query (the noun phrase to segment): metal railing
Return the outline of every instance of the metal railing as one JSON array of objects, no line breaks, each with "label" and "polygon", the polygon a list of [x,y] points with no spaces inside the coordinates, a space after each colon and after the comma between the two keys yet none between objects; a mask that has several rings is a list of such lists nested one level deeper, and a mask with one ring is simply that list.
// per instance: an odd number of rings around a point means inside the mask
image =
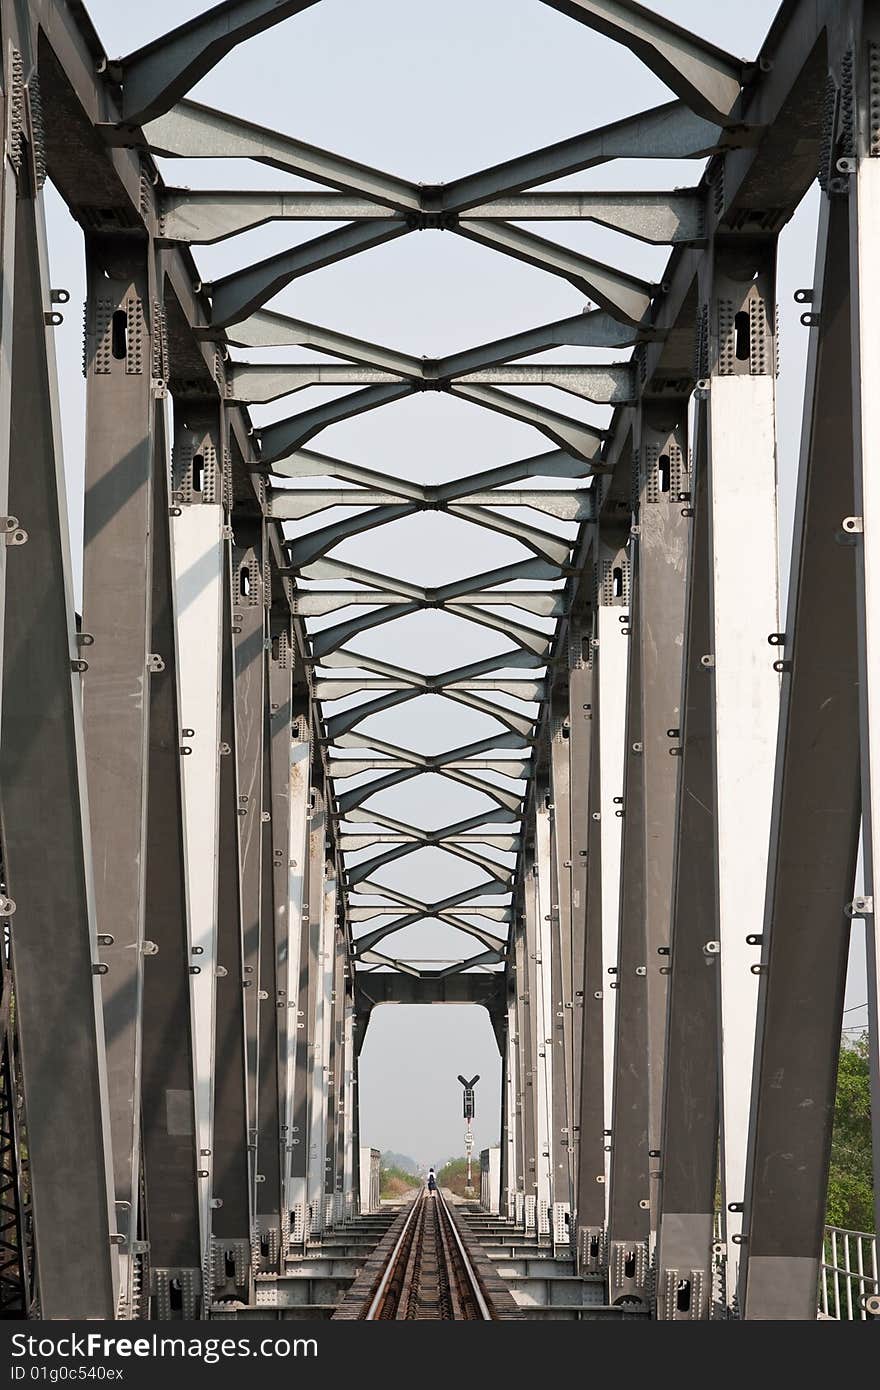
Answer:
[{"label": "metal railing", "polygon": [[819,1287],[819,1317],[835,1320],[868,1320],[874,1312],[865,1307],[867,1299],[874,1303],[880,1294],[880,1282],[878,1273],[877,1235],[825,1226]]}]

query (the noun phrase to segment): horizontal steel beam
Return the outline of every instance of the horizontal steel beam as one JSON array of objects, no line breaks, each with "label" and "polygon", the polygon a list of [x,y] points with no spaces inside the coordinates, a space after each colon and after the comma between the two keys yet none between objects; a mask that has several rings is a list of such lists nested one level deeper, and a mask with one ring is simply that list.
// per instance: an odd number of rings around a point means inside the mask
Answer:
[{"label": "horizontal steel beam", "polygon": [[[227,399],[243,404],[265,404],[307,388],[375,385],[404,380],[416,375],[374,366],[296,362],[263,364],[231,363],[227,371]],[[554,364],[528,364],[498,365],[459,374],[470,384],[553,387],[598,404],[612,404],[635,401],[636,393],[633,368],[626,363]],[[427,389],[446,388],[456,377],[440,377],[434,374],[435,363],[423,362],[419,378]]]},{"label": "horizontal steel beam", "polygon": [[[160,202],[159,240],[171,244],[213,244],[272,221],[346,222],[371,219],[405,220],[405,215],[361,196],[332,192],[241,191],[235,190],[201,191],[171,188],[164,191]],[[706,237],[704,196],[697,188],[670,192],[523,192],[467,209],[468,221],[591,221],[650,244],[669,245],[699,241]]]}]

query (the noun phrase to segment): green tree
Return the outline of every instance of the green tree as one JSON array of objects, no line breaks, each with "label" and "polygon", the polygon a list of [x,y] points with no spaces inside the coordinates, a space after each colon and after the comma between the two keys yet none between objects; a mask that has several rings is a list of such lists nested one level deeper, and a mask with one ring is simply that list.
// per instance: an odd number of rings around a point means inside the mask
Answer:
[{"label": "green tree", "polygon": [[839,1064],[826,1216],[827,1223],[847,1229],[868,1232],[874,1231],[870,1086],[867,1032],[850,1043],[844,1038]]},{"label": "green tree", "polygon": [[[436,1175],[438,1184],[441,1188],[445,1188],[462,1197],[466,1195],[467,1175],[467,1162],[466,1158],[449,1159]],[[474,1185],[478,1190],[480,1181],[479,1160],[473,1165],[474,1173]]]}]

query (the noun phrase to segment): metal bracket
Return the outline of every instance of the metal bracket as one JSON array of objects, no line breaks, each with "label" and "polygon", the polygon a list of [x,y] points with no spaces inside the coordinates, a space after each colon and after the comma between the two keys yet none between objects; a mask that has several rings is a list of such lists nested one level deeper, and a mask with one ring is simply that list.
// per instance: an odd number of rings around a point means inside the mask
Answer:
[{"label": "metal bracket", "polygon": [[874,904],[872,896],[857,896],[845,908],[846,915],[851,919],[873,917],[874,913]]},{"label": "metal bracket", "polygon": [[19,526],[18,518],[13,516],[0,517],[0,532],[3,540],[7,546],[19,546],[25,544],[28,539],[28,533]]}]

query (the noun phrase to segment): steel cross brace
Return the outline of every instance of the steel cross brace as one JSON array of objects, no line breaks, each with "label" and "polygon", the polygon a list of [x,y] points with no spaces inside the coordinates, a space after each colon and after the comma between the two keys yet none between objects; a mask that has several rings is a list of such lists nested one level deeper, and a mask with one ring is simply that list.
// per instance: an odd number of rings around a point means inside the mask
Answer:
[{"label": "steel cross brace", "polygon": [[223,341],[226,345],[245,348],[305,347],[415,381],[426,379],[437,382],[562,346],[574,346],[611,349],[631,347],[638,342],[655,340],[659,334],[650,327],[635,328],[621,323],[603,310],[589,309],[579,314],[530,329],[432,361],[419,358],[270,310],[261,310],[222,331],[212,327],[200,330],[200,336],[210,341]]},{"label": "steel cross brace", "polygon": [[542,0],[549,6],[629,48],[695,111],[726,123],[738,105],[746,67],[741,61],[669,20],[630,0]]},{"label": "steel cross brace", "polygon": [[492,590],[491,586],[506,579],[531,578],[536,565],[528,561],[523,564],[505,567],[429,590],[355,567],[346,567],[350,578],[359,583],[382,583],[383,589],[356,591],[352,594],[313,590],[296,600],[296,609],[303,614],[329,612],[355,603],[381,605],[370,612],[313,633],[311,641],[313,659],[317,662],[351,637],[408,613],[426,609],[447,609],[459,617],[500,631],[518,646],[544,659],[549,652],[550,638],[548,634],[483,610],[487,604],[520,607],[541,617],[551,616],[564,597],[558,593]]},{"label": "steel cross brace", "polygon": [[[240,43],[311,7],[318,0],[226,0],[112,65],[110,76],[123,83],[123,120],[132,126],[165,111]],[[543,2],[629,48],[694,109],[725,123],[738,103],[745,65],[719,48],[629,0],[545,0]]]},{"label": "steel cross brace", "polygon": [[160,117],[144,124],[142,137],[125,128],[105,129],[109,139],[116,144],[145,143],[154,153],[171,158],[247,158],[311,180],[409,216],[412,228],[433,226],[455,230],[459,216],[475,206],[621,158],[660,159],[701,158],[715,152],[718,148],[754,139],[756,133],[738,129],[729,137],[720,122],[695,115],[681,102],[675,100],[437,187],[423,187],[223,112],[186,99]]},{"label": "steel cross brace", "polygon": [[[378,749],[391,755],[389,764],[393,770],[353,790],[340,794],[337,799],[340,813],[344,815],[352,808],[360,806],[376,793],[426,773],[433,773],[460,783],[484,794],[499,806],[516,811],[522,799],[519,794],[506,790],[475,775],[468,768],[482,768],[483,763],[468,761],[473,755],[500,746],[511,746],[505,741],[519,738],[514,734],[497,735],[451,750],[444,754],[427,756],[396,748],[375,739],[365,740],[359,745]],[[344,740],[355,740],[357,735],[343,735]],[[493,764],[487,766],[487,770],[497,770]],[[378,766],[387,765],[384,759]],[[518,767],[518,775],[525,775]]]},{"label": "steel cross brace", "polygon": [[[384,210],[368,199],[336,192],[239,191],[235,190],[196,191],[184,188],[166,188],[161,199],[159,240],[171,244],[205,245],[219,242],[271,221],[314,221],[319,222],[404,219],[392,209]],[[467,223],[501,221],[591,221],[652,245],[698,243],[706,234],[702,191],[695,188],[665,192],[525,192],[469,208]]]},{"label": "steel cross brace", "polygon": [[350,886],[369,876],[375,869],[427,846],[438,846],[477,864],[494,876],[503,869],[498,863],[472,852],[473,845],[487,845],[511,852],[518,848],[518,837],[514,835],[500,836],[484,832],[467,836],[461,832],[476,829],[503,817],[497,813],[484,813],[454,822],[437,830],[427,831],[389,817],[361,811],[349,814],[348,820],[366,821],[397,833],[389,835],[340,833],[340,850],[356,850],[380,844],[392,844],[394,848],[361,861],[345,875]]},{"label": "steel cross brace", "polygon": [[[281,572],[297,576],[309,565],[323,557],[338,544],[349,537],[413,514],[425,509],[412,500],[403,500],[399,504],[379,505],[355,516],[333,523],[285,543],[291,564]],[[571,548],[570,540],[512,518],[502,517],[480,505],[456,504],[447,508],[453,515],[482,527],[511,537],[540,558],[553,563],[559,572],[568,565]]]},{"label": "steel cross brace", "polygon": [[[420,388],[413,382],[392,381],[360,389],[262,428],[259,432],[260,462],[267,467],[302,447],[329,426],[406,398]],[[486,409],[532,425],[562,449],[588,462],[598,455],[606,433],[579,420],[491,386],[454,382],[448,388],[452,395]]]},{"label": "steel cross brace", "polygon": [[[411,907],[411,912],[398,920],[392,929],[397,930],[416,921],[428,918],[449,918],[450,909],[454,909],[455,925],[465,929],[458,921],[459,916],[475,915],[490,920],[509,921],[509,909],[506,905],[486,907],[469,903],[471,899],[488,895],[499,896],[498,889],[489,883],[466,889],[430,904],[422,902],[373,881],[365,880],[354,889],[355,896],[368,895],[391,899],[392,903]],[[384,915],[393,910],[384,905],[372,904],[362,910],[371,916]],[[363,916],[358,916],[359,908],[356,900],[352,908],[353,920],[369,920]]]},{"label": "steel cross brace", "polygon": [[[476,681],[472,677],[508,668],[537,667],[543,664],[533,653],[523,650],[508,652],[433,676],[426,676],[364,656],[348,649],[340,649],[324,657],[322,664],[327,667],[352,667],[381,673],[389,679],[367,686],[358,684],[357,689],[377,688],[386,689],[389,693],[331,717],[327,722],[328,736],[331,740],[354,726],[369,715],[405,702],[425,693],[436,693],[490,715],[512,731],[528,736],[534,725],[534,718],[482,698],[481,691],[506,691],[529,701],[541,699],[543,691],[543,682]],[[325,697],[331,700],[352,693],[350,680],[329,681],[330,690]]]},{"label": "steel cross brace", "polygon": [[[628,364],[567,364],[494,366],[470,371],[462,378],[433,376],[433,363],[422,363],[419,379],[424,389],[444,389],[454,391],[455,383],[485,385],[550,386],[597,404],[631,403],[636,397],[632,367]],[[378,367],[319,363],[313,364],[289,363],[259,364],[234,362],[230,364],[227,374],[227,399],[246,405],[265,404],[307,388],[386,384],[400,381],[403,377]]]}]

